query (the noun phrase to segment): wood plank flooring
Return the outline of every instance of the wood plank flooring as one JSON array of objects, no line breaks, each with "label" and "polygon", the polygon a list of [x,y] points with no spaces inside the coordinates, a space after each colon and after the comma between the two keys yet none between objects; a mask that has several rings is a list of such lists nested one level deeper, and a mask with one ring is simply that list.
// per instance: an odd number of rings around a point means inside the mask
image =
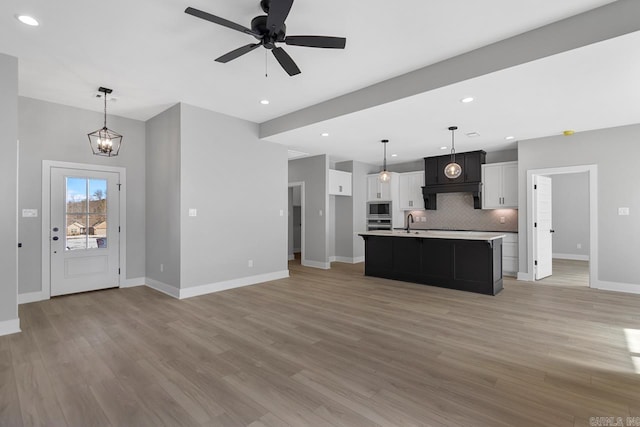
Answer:
[{"label": "wood plank flooring", "polygon": [[587,426],[591,417],[640,417],[640,354],[631,352],[627,339],[640,331],[640,296],[563,286],[549,286],[506,280],[504,292],[493,297],[362,276],[362,265],[333,264],[332,271],[305,268],[291,261],[291,278],[180,301],[143,287],[80,294],[19,306],[23,333],[0,338],[0,426],[448,426]]},{"label": "wood plank flooring", "polygon": [[585,261],[560,259],[553,259],[553,274],[550,276],[539,281],[540,284],[571,286],[580,286],[589,287],[589,262]]}]

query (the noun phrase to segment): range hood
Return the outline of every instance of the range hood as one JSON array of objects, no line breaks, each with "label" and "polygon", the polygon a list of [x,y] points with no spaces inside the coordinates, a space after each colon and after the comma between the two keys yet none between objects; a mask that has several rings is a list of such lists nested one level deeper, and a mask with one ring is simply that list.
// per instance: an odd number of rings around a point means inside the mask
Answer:
[{"label": "range hood", "polygon": [[444,166],[451,161],[449,155],[425,158],[425,186],[422,187],[425,209],[430,210],[437,210],[437,194],[444,193],[471,193],[473,197],[475,209],[481,209],[482,175],[482,165],[486,160],[486,153],[482,150],[456,154],[456,160],[462,167],[463,172],[460,177],[453,179],[447,178],[444,173]]}]

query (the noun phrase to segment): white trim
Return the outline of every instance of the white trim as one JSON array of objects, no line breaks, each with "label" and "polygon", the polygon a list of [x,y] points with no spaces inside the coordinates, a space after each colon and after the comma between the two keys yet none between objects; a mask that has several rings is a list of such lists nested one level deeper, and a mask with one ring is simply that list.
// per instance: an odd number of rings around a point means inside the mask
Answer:
[{"label": "white trim", "polygon": [[126,219],[126,201],[127,197],[126,172],[126,168],[117,166],[109,166],[58,161],[42,160],[42,221],[41,225],[42,229],[41,242],[42,266],[42,291],[49,299],[51,290],[50,287],[50,247],[49,243],[50,229],[50,203],[51,181],[50,171],[52,167],[61,168],[118,173],[121,186],[119,194],[120,198],[119,203],[120,207],[119,212],[119,224],[121,230],[119,234],[119,251],[120,277],[126,277],[126,238],[127,234]]},{"label": "white trim", "polygon": [[2,336],[21,332],[20,326],[20,322],[19,318],[13,319],[0,322],[0,336]]},{"label": "white trim", "polygon": [[140,286],[144,286],[146,283],[146,277],[136,277],[138,278],[125,279],[121,279],[120,288],[128,288]]},{"label": "white trim", "polygon": [[330,262],[328,263],[336,262],[336,258],[338,257],[334,256],[330,256],[328,260]]},{"label": "white trim", "polygon": [[316,268],[323,269],[327,270],[330,269],[330,263],[326,262],[321,262],[302,259],[301,264],[304,266]]},{"label": "white trim", "polygon": [[193,287],[185,288],[179,290],[179,298],[184,299],[208,294],[236,288],[253,285],[266,282],[277,280],[289,277],[289,270],[283,270],[275,272],[251,276],[203,285]]},{"label": "white trim", "polygon": [[335,256],[330,258],[331,263],[332,262],[338,262],[352,264],[360,263],[364,262],[364,256],[352,258],[353,257],[345,257]]},{"label": "white trim", "polygon": [[[597,165],[581,165],[575,166],[529,170],[527,171],[527,227],[526,231],[527,237],[527,267],[528,273],[523,273],[533,281],[534,277],[534,260],[535,254],[534,249],[533,216],[534,208],[533,180],[535,175],[540,175],[544,176],[587,172],[589,176],[589,202],[590,230],[589,277],[590,287],[598,282],[598,169]],[[520,273],[518,273],[518,280],[520,280]]]},{"label": "white trim", "polygon": [[522,281],[533,281],[533,273],[519,272],[517,274],[517,280]]},{"label": "white trim", "polygon": [[291,260],[295,260],[295,255],[293,254],[289,254],[288,256],[288,260],[291,261]]},{"label": "white trim", "polygon": [[629,293],[640,294],[640,284],[633,284],[616,282],[612,282],[602,281],[596,280],[591,282],[591,287],[596,289],[612,291]]},{"label": "white trim", "polygon": [[42,301],[50,299],[48,292],[42,291],[38,291],[32,292],[22,294],[18,294],[18,305],[25,304],[35,302]]},{"label": "white trim", "polygon": [[146,280],[146,286],[172,297],[180,300],[180,289],[167,284],[147,277]]},{"label": "white trim", "polygon": [[583,261],[589,261],[589,255],[577,254],[557,253],[553,253],[552,256],[553,259],[574,260]]},{"label": "white trim", "polygon": [[305,239],[306,232],[305,205],[306,207],[305,182],[300,180],[299,182],[288,182],[288,188],[291,188],[299,186],[301,193],[300,195],[301,199],[301,248],[294,249],[294,253],[301,252],[301,259],[304,260],[305,256],[305,250],[306,246]]}]

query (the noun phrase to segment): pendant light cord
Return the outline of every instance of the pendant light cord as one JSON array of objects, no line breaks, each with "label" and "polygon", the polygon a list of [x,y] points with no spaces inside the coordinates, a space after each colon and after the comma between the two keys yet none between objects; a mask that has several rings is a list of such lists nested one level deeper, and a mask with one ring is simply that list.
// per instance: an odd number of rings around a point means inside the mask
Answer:
[{"label": "pendant light cord", "polygon": [[448,129],[451,130],[452,134],[452,141],[451,158],[453,163],[455,163],[455,140],[454,138],[455,130],[458,128],[453,126]]},{"label": "pendant light cord", "polygon": [[383,141],[384,149],[383,169],[383,171],[386,171],[386,148],[387,142]]},{"label": "pendant light cord", "polygon": [[104,128],[106,128],[107,118],[107,94],[105,91],[104,96]]}]

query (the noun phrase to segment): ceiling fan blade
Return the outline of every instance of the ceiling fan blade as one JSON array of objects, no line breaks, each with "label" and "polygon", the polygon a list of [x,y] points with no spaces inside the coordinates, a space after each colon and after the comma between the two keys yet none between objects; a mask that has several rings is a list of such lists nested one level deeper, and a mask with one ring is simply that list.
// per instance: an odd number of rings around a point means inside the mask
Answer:
[{"label": "ceiling fan blade", "polygon": [[284,40],[287,45],[302,46],[308,47],[321,48],[344,49],[346,44],[346,38],[339,37],[319,36],[287,36],[285,40]]},{"label": "ceiling fan blade", "polygon": [[270,0],[269,7],[267,22],[267,28],[270,34],[276,34],[281,30],[293,4],[293,0]]},{"label": "ceiling fan blade", "polygon": [[260,36],[252,31],[252,30],[241,25],[225,19],[191,7],[187,7],[184,12],[191,15],[217,24],[238,31],[254,36]]},{"label": "ceiling fan blade", "polygon": [[290,56],[282,48],[278,47],[272,50],[273,54],[279,63],[287,73],[292,76],[302,73],[298,67]]},{"label": "ceiling fan blade", "polygon": [[215,60],[215,62],[226,63],[235,59],[245,54],[250,52],[255,49],[261,45],[259,42],[254,44],[249,44],[229,52],[225,55],[221,56]]}]

